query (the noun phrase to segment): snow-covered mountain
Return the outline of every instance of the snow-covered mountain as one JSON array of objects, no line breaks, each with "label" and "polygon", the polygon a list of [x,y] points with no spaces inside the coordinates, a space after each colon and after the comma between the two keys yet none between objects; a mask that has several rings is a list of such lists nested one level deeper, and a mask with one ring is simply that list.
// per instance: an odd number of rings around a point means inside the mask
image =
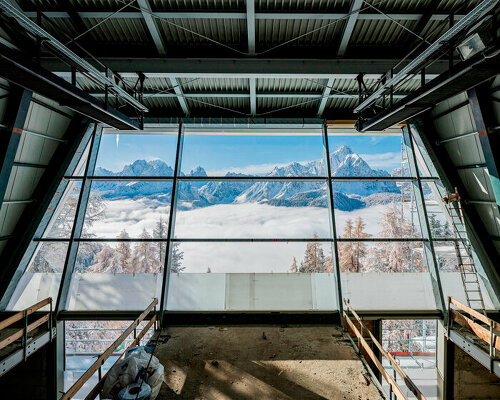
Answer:
[{"label": "snow-covered mountain", "polygon": [[[212,181],[208,182],[202,181],[183,181],[179,183],[179,207],[184,208],[200,207],[218,204],[244,203],[253,202],[281,206],[326,206],[327,200],[323,182],[284,181],[248,182]],[[335,208],[348,211],[364,207],[368,204],[390,201],[399,190],[394,182],[362,182],[333,182]],[[94,181],[93,188],[101,192],[103,198],[118,199],[150,197],[162,201],[170,200],[173,185],[169,182],[143,181],[132,181]],[[341,146],[331,154],[332,177],[375,177],[392,176],[386,171],[373,169],[357,154],[348,146]],[[95,176],[173,176],[173,169],[161,160],[136,160],[135,162],[124,167],[122,171],[114,172],[101,168],[96,169]],[[292,162],[284,166],[276,167],[265,176],[274,177],[310,177],[325,176],[326,168],[324,159],[305,163]],[[187,176],[206,177],[208,173],[201,167],[197,167],[188,173]],[[246,176],[229,172],[225,176]],[[365,197],[370,200],[365,202]]]}]

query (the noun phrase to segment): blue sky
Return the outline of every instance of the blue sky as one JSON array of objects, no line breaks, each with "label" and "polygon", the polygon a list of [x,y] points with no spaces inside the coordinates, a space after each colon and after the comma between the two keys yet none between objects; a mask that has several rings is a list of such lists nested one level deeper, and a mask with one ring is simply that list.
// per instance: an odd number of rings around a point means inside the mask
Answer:
[{"label": "blue sky", "polygon": [[[265,173],[275,165],[285,164],[294,161],[304,161],[319,160],[323,155],[322,136],[260,136],[186,135],[184,141],[184,149],[182,163],[182,171],[187,172],[200,165],[213,175],[230,170],[243,173]],[[117,139],[117,135],[103,135],[97,165],[115,171],[121,170],[123,166],[139,159],[149,160],[160,159],[173,166],[176,147],[176,135],[131,135],[123,134]],[[350,146],[354,152],[360,154],[371,167],[389,170],[400,166],[401,138],[396,136],[331,136],[329,140],[331,152],[344,144]]]}]

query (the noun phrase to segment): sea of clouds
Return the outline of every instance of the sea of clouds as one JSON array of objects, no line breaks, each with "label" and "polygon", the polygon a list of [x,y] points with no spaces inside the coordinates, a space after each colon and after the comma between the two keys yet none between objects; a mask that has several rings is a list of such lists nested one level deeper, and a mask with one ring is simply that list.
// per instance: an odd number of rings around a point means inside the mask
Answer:
[{"label": "sea of clouds", "polygon": [[[278,207],[254,203],[218,205],[186,211],[177,211],[175,237],[182,238],[308,238],[315,233],[321,238],[330,238],[330,216],[327,208],[311,207]],[[306,243],[280,242],[272,243],[229,243],[225,242],[211,243],[197,243],[181,243],[179,248],[184,254],[183,264],[186,268],[185,272],[206,272],[208,267],[213,272],[285,272],[289,270],[293,257],[296,257],[298,264],[303,258]],[[139,200],[116,200],[106,202],[106,216],[89,228],[88,233],[101,238],[115,238],[124,228],[131,238],[139,238],[144,228],[151,234],[156,223],[161,217],[168,222],[169,207],[158,201],[144,198]],[[375,236],[379,230],[378,221],[385,206],[378,205],[350,212],[336,211],[337,230],[341,235],[347,218],[353,219],[359,216],[366,222],[366,232]],[[322,247],[326,256],[331,254],[331,243],[324,242]]]}]

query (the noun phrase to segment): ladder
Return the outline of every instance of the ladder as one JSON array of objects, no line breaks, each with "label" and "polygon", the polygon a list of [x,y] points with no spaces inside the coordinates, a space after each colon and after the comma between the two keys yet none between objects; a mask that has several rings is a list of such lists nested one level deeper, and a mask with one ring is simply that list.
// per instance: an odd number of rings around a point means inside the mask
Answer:
[{"label": "ladder", "polygon": [[[484,301],[474,260],[471,245],[467,235],[460,196],[456,192],[448,195],[442,200],[447,204],[448,211],[453,223],[451,224],[456,238],[460,238],[465,252],[462,252],[459,241],[455,241],[454,245],[458,263],[458,269],[460,270],[464,291],[468,306],[473,309],[481,312],[486,316]],[[454,208],[453,204],[457,205]]]}]

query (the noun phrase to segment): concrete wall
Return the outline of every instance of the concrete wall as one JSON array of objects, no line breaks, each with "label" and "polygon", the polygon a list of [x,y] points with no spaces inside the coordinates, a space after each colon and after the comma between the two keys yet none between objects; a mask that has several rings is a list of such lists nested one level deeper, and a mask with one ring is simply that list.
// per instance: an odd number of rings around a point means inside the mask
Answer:
[{"label": "concrete wall", "polygon": [[455,345],[454,348],[454,357],[453,368],[454,372],[453,379],[453,399],[459,400],[484,399],[500,399],[500,379],[495,375],[490,373],[487,369],[468,354]]}]

